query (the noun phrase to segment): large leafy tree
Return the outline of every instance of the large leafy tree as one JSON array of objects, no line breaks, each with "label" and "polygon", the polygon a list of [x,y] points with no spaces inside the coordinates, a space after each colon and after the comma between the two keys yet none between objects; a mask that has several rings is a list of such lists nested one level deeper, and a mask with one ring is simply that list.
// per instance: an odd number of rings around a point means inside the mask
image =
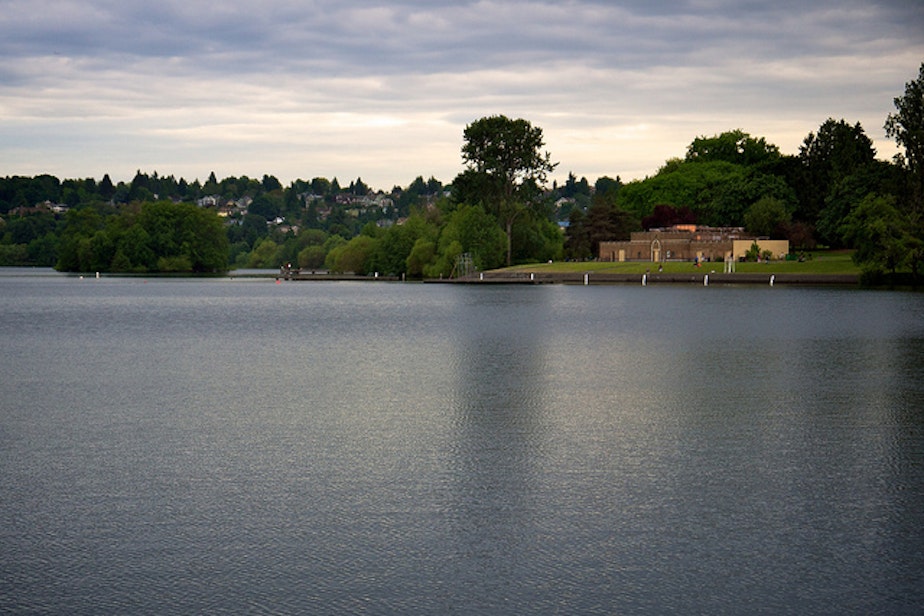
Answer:
[{"label": "large leafy tree", "polygon": [[892,195],[882,196],[871,193],[860,202],[843,221],[841,229],[846,240],[857,249],[852,259],[868,273],[877,274],[888,271],[894,274],[896,270],[908,266],[916,276],[923,252],[921,238],[916,235],[913,223],[896,206],[896,199]]},{"label": "large leafy tree", "polygon": [[924,63],[921,63],[917,78],[907,83],[904,95],[893,99],[897,111],[888,116],[885,125],[886,134],[894,138],[900,147],[904,149],[904,153],[896,156],[896,161],[908,179],[907,189],[899,191],[902,195],[899,208],[909,227],[905,243],[907,258],[915,279],[924,260]]},{"label": "large leafy tree", "polygon": [[59,250],[59,257],[56,268],[61,271],[90,271],[95,269],[87,256],[90,237],[104,229],[105,225],[105,218],[93,207],[70,210],[65,217]]},{"label": "large leafy tree", "polygon": [[899,194],[901,181],[899,168],[885,161],[875,160],[869,164],[831,182],[827,189],[823,208],[820,212],[814,225],[818,236],[826,245],[837,247],[845,244],[840,232],[840,226],[844,220],[857,205],[870,194]]},{"label": "large leafy tree", "polygon": [[893,99],[897,112],[889,114],[885,123],[886,134],[895,139],[899,146],[904,148],[904,153],[897,156],[897,162],[908,171],[911,181],[911,205],[913,210],[920,214],[924,209],[924,63],[922,63],[917,78],[906,84],[904,95]]},{"label": "large leafy tree", "polygon": [[688,148],[686,159],[689,162],[723,161],[744,166],[752,166],[772,162],[778,159],[780,155],[778,147],[767,142],[763,137],[755,138],[739,129],[731,130],[712,137],[697,137]]},{"label": "large leafy tree", "polygon": [[503,266],[505,240],[504,235],[495,222],[480,206],[464,205],[451,214],[439,237],[438,249],[441,261],[437,264],[443,274],[450,274],[458,253],[471,253],[476,269],[484,270]]},{"label": "large leafy tree", "polygon": [[744,215],[745,226],[748,231],[759,236],[774,237],[778,238],[786,236],[791,218],[791,214],[783,202],[773,197],[764,197],[750,206]]},{"label": "large leafy tree", "polygon": [[631,232],[637,230],[639,226],[638,220],[617,205],[616,194],[612,192],[596,193],[592,204],[586,213],[576,209],[572,211],[569,226],[567,230],[564,251],[569,258],[581,260],[595,257],[599,252],[599,245],[601,241],[622,240],[629,239]]},{"label": "large leafy tree", "polygon": [[266,220],[271,220],[282,214],[284,203],[279,192],[272,193],[264,193],[257,196],[253,201],[248,208],[248,213],[261,216]]},{"label": "large leafy tree", "polygon": [[328,253],[326,262],[329,269],[336,272],[351,272],[358,275],[366,275],[372,271],[374,254],[377,246],[378,240],[367,235],[360,234],[345,243],[335,248]]},{"label": "large leafy tree", "polygon": [[846,203],[843,198],[843,185],[853,176],[865,175],[875,162],[875,149],[859,123],[851,125],[842,119],[837,121],[829,117],[816,132],[811,132],[801,143],[798,159],[800,164],[795,183],[799,197],[798,218],[817,225],[822,240],[829,244],[836,245],[838,241],[838,227],[841,221],[855,203]]},{"label": "large leafy tree", "polygon": [[470,204],[481,204],[498,219],[507,234],[507,264],[512,262],[512,232],[515,219],[535,205],[549,174],[557,165],[551,162],[550,153],[543,151],[544,143],[542,129],[523,119],[511,119],[503,115],[480,118],[465,128],[462,155],[466,168],[454,184],[459,199]]},{"label": "large leafy tree", "polygon": [[227,267],[229,245],[222,220],[213,212],[191,204],[160,201],[141,204],[140,208],[132,208],[105,219],[91,208],[69,211],[63,235],[57,269],[64,271],[205,272],[224,271]]},{"label": "large leafy tree", "polygon": [[780,201],[791,209],[795,203],[795,195],[785,179],[777,174],[782,158],[777,147],[762,138],[755,138],[737,129],[712,137],[698,137],[690,144],[685,159],[669,159],[656,175],[622,186],[619,190],[619,202],[621,207],[643,221],[655,214],[654,207],[667,204],[673,208],[688,208],[699,224],[715,226],[739,226],[744,224],[744,214],[750,206],[761,199],[770,197]]},{"label": "large leafy tree", "polygon": [[641,219],[653,215],[655,206],[664,204],[677,208],[689,208],[699,224],[715,226],[738,226],[744,224],[744,214],[749,206],[764,197],[773,197],[787,204],[795,201],[791,188],[778,176],[762,173],[756,168],[751,168],[720,160],[702,162],[690,162],[678,161],[668,164],[655,176],[638,181],[631,182],[620,189],[619,200],[621,207]]},{"label": "large leafy tree", "polygon": [[377,244],[373,262],[375,269],[386,274],[395,275],[408,274],[408,266],[407,259],[417,242],[422,239],[426,241],[435,242],[439,229],[434,225],[430,225],[422,215],[415,213],[406,220],[404,224],[392,226],[382,233]]},{"label": "large leafy tree", "polygon": [[227,268],[228,250],[228,241],[221,218],[212,211],[197,207],[191,204],[163,201],[143,204],[138,221],[150,238],[151,248],[158,257],[158,271],[182,271],[205,272],[222,271]]}]

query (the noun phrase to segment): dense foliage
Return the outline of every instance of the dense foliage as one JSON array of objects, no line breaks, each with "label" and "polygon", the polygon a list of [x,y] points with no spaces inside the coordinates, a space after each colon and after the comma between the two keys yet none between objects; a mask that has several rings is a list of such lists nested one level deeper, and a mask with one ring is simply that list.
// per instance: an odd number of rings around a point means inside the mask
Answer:
[{"label": "dense foliage", "polygon": [[74,209],[66,214],[61,229],[56,268],[67,271],[166,272],[213,272],[227,269],[228,239],[221,219],[213,212],[190,204],[158,201],[121,209],[117,214],[103,218],[94,208]]},{"label": "dense foliage", "polygon": [[572,210],[565,248],[567,256],[580,259],[592,257],[601,239],[619,239],[629,234],[619,220],[636,219],[646,229],[681,223],[694,223],[716,226],[743,226],[756,235],[789,239],[793,249],[812,249],[819,246],[856,249],[855,261],[870,275],[907,270],[916,279],[924,259],[924,63],[917,78],[906,85],[905,95],[894,99],[896,112],[887,116],[885,128],[903,150],[892,163],[876,159],[876,152],[861,125],[830,118],[805,138],[797,155],[783,155],[777,147],[740,130],[694,139],[684,158],[669,159],[655,175],[619,186],[617,199],[611,205]]},{"label": "dense foliage", "polygon": [[284,187],[274,176],[217,178],[213,172],[205,182],[138,172],[130,182],[113,183],[110,177],[60,180],[52,175],[0,177],[0,265],[49,265],[67,271],[164,272],[209,272],[235,268],[277,268],[286,263],[303,269],[429,277],[454,276],[463,260],[479,269],[564,258],[580,260],[595,258],[600,241],[627,238],[632,231],[688,223],[718,226],[743,226],[756,235],[787,238],[795,250],[824,246],[855,249],[856,260],[868,273],[907,271],[917,276],[924,257],[924,63],[919,74],[894,101],[896,110],[885,119],[885,130],[903,149],[893,162],[880,161],[861,124],[829,118],[805,138],[797,154],[786,155],[764,139],[739,130],[693,139],[683,158],[670,159],[652,176],[626,183],[604,175],[592,183],[571,173],[564,184],[545,185],[555,165],[544,148],[542,130],[525,120],[493,115],[473,122],[463,131],[463,169],[450,186],[418,177],[407,186],[375,191],[359,178],[343,187],[337,179],[298,180]]},{"label": "dense foliage", "polygon": [[523,119],[512,119],[499,115],[480,119],[467,126],[463,134],[462,157],[467,169],[454,181],[455,195],[460,202],[481,205],[502,224],[507,238],[506,263],[511,266],[513,258],[513,224],[519,216],[542,215],[541,207],[543,190],[547,176],[558,164],[551,162],[550,153],[541,151],[544,146],[542,129]]}]

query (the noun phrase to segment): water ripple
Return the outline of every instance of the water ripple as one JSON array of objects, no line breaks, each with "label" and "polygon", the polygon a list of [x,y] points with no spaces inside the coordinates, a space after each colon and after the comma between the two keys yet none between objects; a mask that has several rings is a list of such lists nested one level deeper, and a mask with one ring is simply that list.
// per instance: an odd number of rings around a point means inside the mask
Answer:
[{"label": "water ripple", "polygon": [[0,412],[0,613],[249,613],[468,614],[541,613],[914,613],[924,600],[924,452],[922,300],[919,295],[812,290],[460,287],[436,285],[279,285],[173,282],[84,285],[0,280],[3,348]]}]

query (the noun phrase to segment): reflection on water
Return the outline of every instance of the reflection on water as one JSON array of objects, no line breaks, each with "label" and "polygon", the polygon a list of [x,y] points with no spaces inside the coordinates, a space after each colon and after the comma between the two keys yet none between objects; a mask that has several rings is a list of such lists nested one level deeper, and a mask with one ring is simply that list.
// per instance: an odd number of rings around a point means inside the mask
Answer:
[{"label": "reflection on water", "polygon": [[[513,302],[503,290],[490,288],[477,290],[463,299],[464,326],[458,330],[453,352],[453,369],[457,380],[452,402],[453,439],[448,471],[452,499],[445,522],[450,541],[441,569],[446,580],[455,580],[459,590],[442,608],[492,611],[503,600],[520,604],[523,581],[529,579],[529,566],[537,561],[530,553],[542,549],[543,539],[537,526],[536,482],[542,473],[540,452],[547,435],[544,374],[547,368],[541,338],[522,331],[525,324],[545,322],[543,296],[525,297]],[[533,605],[543,593],[532,591]]]},{"label": "reflection on water", "polygon": [[915,613],[924,599],[924,300],[915,294],[831,290],[676,287],[467,287],[385,284],[106,279],[0,276],[0,370],[0,612],[137,612],[578,613],[663,612]]}]

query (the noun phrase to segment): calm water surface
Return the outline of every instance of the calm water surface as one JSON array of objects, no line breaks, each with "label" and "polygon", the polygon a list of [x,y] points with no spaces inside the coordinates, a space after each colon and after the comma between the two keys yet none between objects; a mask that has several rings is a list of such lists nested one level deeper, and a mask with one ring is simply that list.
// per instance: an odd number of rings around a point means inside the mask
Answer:
[{"label": "calm water surface", "polygon": [[605,614],[920,613],[924,606],[924,294],[830,289],[596,286],[478,287],[376,283],[277,283],[256,280],[104,279],[0,275],[0,612],[52,614],[117,613]]}]

